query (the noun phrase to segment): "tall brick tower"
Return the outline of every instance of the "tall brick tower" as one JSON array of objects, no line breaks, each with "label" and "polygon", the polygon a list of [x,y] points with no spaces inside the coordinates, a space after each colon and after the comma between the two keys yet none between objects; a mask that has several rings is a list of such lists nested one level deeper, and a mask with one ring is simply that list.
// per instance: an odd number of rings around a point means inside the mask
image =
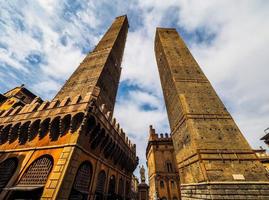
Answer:
[{"label": "tall brick tower", "polygon": [[241,198],[245,199],[249,198],[254,199],[268,199],[269,195],[268,191],[269,187],[268,177],[264,168],[255,155],[251,148],[213,88],[208,80],[175,29],[161,28],[157,28],[155,39],[155,52],[166,105],[171,129],[173,143],[178,167],[180,175],[182,199],[215,199],[219,198],[234,199]]},{"label": "tall brick tower", "polygon": [[79,95],[84,96],[88,93],[93,91],[95,86],[99,87],[100,91],[99,98],[100,104],[105,104],[109,110],[113,112],[114,108],[117,91],[120,77],[121,69],[120,65],[122,60],[125,43],[128,30],[128,23],[127,18],[118,18],[107,31],[101,40],[95,48],[82,62],[55,97],[54,99],[63,100],[68,94],[71,98]]},{"label": "tall brick tower", "polygon": [[[136,148],[130,141],[112,115],[120,76],[121,64],[128,28],[127,16],[121,16],[116,18],[114,22],[96,47],[84,60],[59,92],[51,102],[47,101],[43,102],[37,97],[29,103],[12,106],[8,109],[0,109],[0,199],[88,199],[93,200],[112,199],[130,199],[130,194],[132,174],[137,165]],[[11,99],[2,95],[1,106]]]}]

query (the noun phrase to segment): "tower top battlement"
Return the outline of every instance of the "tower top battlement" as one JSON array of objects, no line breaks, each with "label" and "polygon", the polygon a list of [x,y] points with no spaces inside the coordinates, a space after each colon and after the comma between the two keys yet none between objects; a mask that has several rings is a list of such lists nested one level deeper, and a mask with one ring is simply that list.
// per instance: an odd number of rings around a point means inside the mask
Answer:
[{"label": "tower top battlement", "polygon": [[54,98],[60,100],[68,96],[72,98],[78,95],[85,96],[87,93],[92,91],[95,86],[100,87],[100,94],[98,100],[99,105],[106,104],[109,110],[113,113],[119,81],[121,72],[121,65],[128,29],[128,19],[126,15],[116,18],[112,24],[99,42],[96,46],[84,59],[79,66],[67,81],[61,89]]},{"label": "tower top battlement", "polygon": [[160,140],[158,141],[165,140],[171,140],[171,134],[165,133],[156,133],[156,132],[152,125],[150,125],[149,130],[149,141],[156,141]]}]

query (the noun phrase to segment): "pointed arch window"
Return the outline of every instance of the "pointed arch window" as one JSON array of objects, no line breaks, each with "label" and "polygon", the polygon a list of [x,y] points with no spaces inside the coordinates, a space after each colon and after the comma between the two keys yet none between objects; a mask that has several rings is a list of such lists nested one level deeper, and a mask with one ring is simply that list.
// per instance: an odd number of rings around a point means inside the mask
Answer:
[{"label": "pointed arch window", "polygon": [[82,163],[78,169],[73,185],[70,195],[69,199],[72,200],[74,199],[87,200],[89,191],[89,189],[92,177],[92,166],[90,162],[86,161]]},{"label": "pointed arch window", "polygon": [[102,200],[103,198],[104,191],[106,179],[106,174],[104,170],[103,169],[100,173],[99,171],[96,187],[95,196],[95,200]]},{"label": "pointed arch window", "polygon": [[31,164],[23,175],[18,184],[19,185],[45,185],[45,184],[53,166],[53,158],[50,156],[48,154],[37,159]]},{"label": "pointed arch window", "polygon": [[110,178],[109,183],[108,194],[108,198],[109,196],[112,200],[113,199],[115,194],[116,182],[115,177],[113,174]]},{"label": "pointed arch window", "polygon": [[12,191],[10,199],[40,199],[42,195],[44,187],[46,183],[53,166],[53,158],[49,155],[45,155],[36,159],[26,170],[17,184],[17,185],[12,188],[10,188]]}]

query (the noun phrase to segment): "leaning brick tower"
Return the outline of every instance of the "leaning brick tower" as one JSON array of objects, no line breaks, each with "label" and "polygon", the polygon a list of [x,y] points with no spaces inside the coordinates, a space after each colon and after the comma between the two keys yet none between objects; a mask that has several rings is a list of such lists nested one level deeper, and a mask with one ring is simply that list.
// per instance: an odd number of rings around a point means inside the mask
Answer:
[{"label": "leaning brick tower", "polygon": [[129,199],[130,195],[132,173],[137,166],[136,147],[130,141],[113,116],[113,112],[121,69],[121,62],[128,30],[128,23],[127,16],[119,16],[115,20],[93,51],[89,53],[52,101],[40,101],[39,97],[24,106],[18,106],[5,110],[0,110],[0,199],[97,199]]},{"label": "leaning brick tower", "polygon": [[157,28],[155,39],[155,52],[164,96],[170,125],[177,164],[180,175],[182,199],[269,199],[269,180],[265,170],[248,143],[235,123],[232,117],[225,107],[208,80],[175,29],[163,28]]}]

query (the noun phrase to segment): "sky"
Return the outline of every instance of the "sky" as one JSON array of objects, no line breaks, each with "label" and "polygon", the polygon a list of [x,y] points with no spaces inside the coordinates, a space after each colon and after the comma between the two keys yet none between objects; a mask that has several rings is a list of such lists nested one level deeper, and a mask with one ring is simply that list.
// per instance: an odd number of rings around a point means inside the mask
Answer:
[{"label": "sky", "polygon": [[137,144],[137,154],[140,160],[140,165],[146,163],[145,151],[148,137],[149,125],[153,125],[158,133],[170,133],[154,52],[154,39],[156,27],[169,27],[176,28],[187,44],[190,50],[238,125],[244,135],[253,148],[266,147],[260,139],[264,134],[263,130],[269,127],[269,24],[269,1],[255,0],[209,0],[116,0],[112,1],[106,0],[91,1],[81,0],[37,0],[33,1],[23,0],[12,0],[8,1],[0,0],[0,94],[16,86],[23,84],[29,89],[44,99],[52,99],[56,93],[76,68],[88,52],[92,50],[113,21],[116,16],[127,14],[130,24],[122,65],[122,71],[114,115],[132,142]]}]

